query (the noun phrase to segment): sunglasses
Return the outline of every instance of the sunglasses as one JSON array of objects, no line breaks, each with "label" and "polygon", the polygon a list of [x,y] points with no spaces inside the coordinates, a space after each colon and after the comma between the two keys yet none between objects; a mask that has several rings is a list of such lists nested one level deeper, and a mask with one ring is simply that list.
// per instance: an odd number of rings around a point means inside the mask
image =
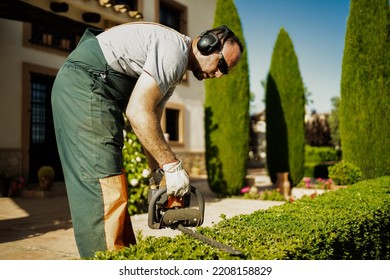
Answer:
[{"label": "sunglasses", "polygon": [[229,71],[227,63],[222,53],[222,50],[220,50],[219,55],[220,53],[220,57],[218,61],[218,68],[220,72],[226,75],[227,75]]}]

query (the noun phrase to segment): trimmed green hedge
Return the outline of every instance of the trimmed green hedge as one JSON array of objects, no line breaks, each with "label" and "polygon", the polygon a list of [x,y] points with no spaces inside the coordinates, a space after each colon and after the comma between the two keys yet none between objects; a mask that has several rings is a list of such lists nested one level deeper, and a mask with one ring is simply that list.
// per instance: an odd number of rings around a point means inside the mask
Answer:
[{"label": "trimmed green hedge", "polygon": [[319,163],[329,161],[337,161],[341,160],[341,157],[339,153],[335,148],[329,147],[315,147],[307,145],[305,147],[305,162],[312,162]]},{"label": "trimmed green hedge", "polygon": [[336,163],[341,160],[341,155],[339,151],[332,147],[314,147],[306,144],[305,149],[305,165],[304,176],[307,177],[320,178],[325,179],[329,178],[328,172],[328,168]]},{"label": "trimmed green hedge", "polygon": [[[297,260],[312,259],[322,260],[333,259],[390,259],[390,176],[359,182],[348,188],[336,191],[331,191],[315,198],[303,198],[292,203],[288,203],[265,210],[260,210],[248,215],[241,215],[228,219],[224,219],[213,227],[200,227],[197,231],[244,252],[242,259],[293,259]],[[95,259],[169,259],[184,260],[188,259],[197,260],[207,259],[211,260],[220,259],[241,259],[229,255],[205,244],[186,235],[182,234],[174,238],[164,237],[141,237],[137,245],[115,252],[97,252]]]}]

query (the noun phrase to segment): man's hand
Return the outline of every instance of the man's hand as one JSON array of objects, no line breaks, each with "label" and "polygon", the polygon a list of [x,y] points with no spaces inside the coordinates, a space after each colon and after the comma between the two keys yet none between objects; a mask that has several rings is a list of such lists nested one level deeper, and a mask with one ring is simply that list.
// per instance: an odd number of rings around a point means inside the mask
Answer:
[{"label": "man's hand", "polygon": [[159,168],[155,170],[151,173],[151,176],[156,184],[157,185],[161,187],[165,187],[166,185],[164,174],[163,170]]},{"label": "man's hand", "polygon": [[163,169],[165,174],[167,189],[167,195],[179,196],[183,196],[189,193],[190,189],[189,176],[183,168],[181,159],[179,161],[171,163],[165,164],[163,165]]}]

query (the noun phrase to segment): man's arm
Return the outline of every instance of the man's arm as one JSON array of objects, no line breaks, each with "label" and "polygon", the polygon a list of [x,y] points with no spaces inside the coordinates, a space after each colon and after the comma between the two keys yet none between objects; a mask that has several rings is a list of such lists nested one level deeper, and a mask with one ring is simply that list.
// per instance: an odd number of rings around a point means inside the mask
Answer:
[{"label": "man's arm", "polygon": [[[148,74],[144,72],[139,78],[129,100],[126,110],[126,115],[129,120],[134,131],[137,136],[149,155],[147,155],[148,161],[153,157],[160,167],[164,164],[177,161],[175,155],[166,141],[161,126],[161,117],[164,106],[163,96],[155,80]],[[154,165],[152,160],[148,163]],[[150,168],[155,168],[155,166],[150,166]]]},{"label": "man's arm", "polygon": [[185,171],[181,160],[176,159],[175,155],[166,141],[161,126],[161,116],[165,101],[155,80],[148,74],[144,72],[139,78],[131,95],[126,111],[126,115],[130,122],[135,133],[147,151],[148,160],[154,158],[151,162],[160,166],[164,171],[167,189],[167,195],[182,196],[189,193],[191,189],[190,187],[188,174]]},{"label": "man's arm", "polygon": [[[144,153],[147,159],[149,166],[150,170],[153,171],[154,171],[161,167],[160,166],[156,160],[148,150],[144,147]],[[156,109],[156,115],[157,119],[161,125],[161,121],[163,113],[165,102],[159,102],[162,103],[158,105]],[[165,137],[164,138],[165,140]]]}]

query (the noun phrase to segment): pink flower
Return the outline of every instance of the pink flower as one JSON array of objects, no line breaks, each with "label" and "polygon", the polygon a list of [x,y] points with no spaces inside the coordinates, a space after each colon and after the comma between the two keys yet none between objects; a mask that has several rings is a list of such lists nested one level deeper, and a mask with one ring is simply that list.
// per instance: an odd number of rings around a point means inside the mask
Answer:
[{"label": "pink flower", "polygon": [[247,186],[247,187],[242,188],[240,192],[242,194],[246,193],[250,191],[250,187]]},{"label": "pink flower", "polygon": [[20,183],[22,183],[22,185],[25,181],[25,180],[21,175],[19,178]]},{"label": "pink flower", "polygon": [[19,176],[15,177],[11,180],[10,185],[9,191],[8,195],[10,196],[17,195],[20,190],[24,187],[26,181],[23,176]]},{"label": "pink flower", "polygon": [[306,184],[306,188],[310,188],[311,187],[310,184],[311,179],[306,177],[305,179],[304,177],[304,181]]}]

